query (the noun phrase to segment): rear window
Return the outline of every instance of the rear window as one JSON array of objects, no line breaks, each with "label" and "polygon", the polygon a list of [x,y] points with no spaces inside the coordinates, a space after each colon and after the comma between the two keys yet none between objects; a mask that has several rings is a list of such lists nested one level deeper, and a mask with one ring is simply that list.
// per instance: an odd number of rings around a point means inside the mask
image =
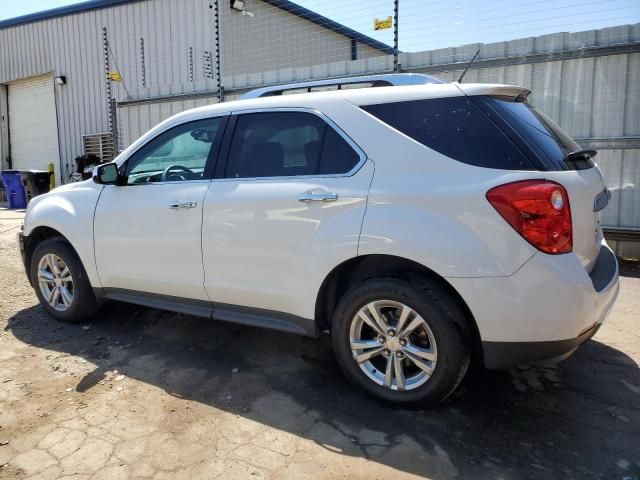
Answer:
[{"label": "rear window", "polygon": [[420,100],[363,106],[363,109],[418,142],[440,153],[463,163],[482,167],[512,170],[528,170],[535,169],[524,154],[513,142],[480,107],[466,97],[451,97],[447,98]]},{"label": "rear window", "polygon": [[557,125],[542,112],[526,102],[518,102],[507,98],[484,96],[471,97],[478,105],[499,122],[504,122],[505,131],[510,134],[516,143],[522,142],[521,147],[533,158],[540,163],[543,170],[564,170],[594,166],[592,162],[581,162],[577,165],[567,164],[564,160],[569,153],[579,150],[580,146]]}]

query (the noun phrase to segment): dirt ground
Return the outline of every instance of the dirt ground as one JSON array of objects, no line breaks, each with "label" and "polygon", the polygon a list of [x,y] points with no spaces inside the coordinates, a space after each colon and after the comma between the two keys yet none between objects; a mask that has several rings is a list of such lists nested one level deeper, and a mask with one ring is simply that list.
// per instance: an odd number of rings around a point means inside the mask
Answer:
[{"label": "dirt ground", "polygon": [[619,302],[598,335],[568,360],[555,367],[521,367],[510,371],[474,373],[444,405],[432,410],[394,409],[373,400],[345,381],[326,342],[117,303],[106,304],[94,322],[69,326],[50,319],[39,306],[22,269],[15,238],[23,214],[0,208],[0,479],[45,478],[297,479],[306,478],[384,479],[407,478],[493,478],[497,479],[588,478],[640,480],[640,268],[626,265]]}]

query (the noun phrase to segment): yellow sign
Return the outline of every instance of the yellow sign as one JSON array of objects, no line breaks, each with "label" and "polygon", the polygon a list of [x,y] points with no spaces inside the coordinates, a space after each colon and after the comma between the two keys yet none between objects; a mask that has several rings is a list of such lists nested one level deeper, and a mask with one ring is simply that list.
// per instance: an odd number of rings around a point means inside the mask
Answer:
[{"label": "yellow sign", "polygon": [[119,82],[123,81],[122,80],[122,78],[119,72],[115,71],[111,71],[107,73],[107,78],[112,81]]},{"label": "yellow sign", "polygon": [[392,28],[393,22],[392,17],[390,16],[385,19],[381,20],[375,19],[374,22],[374,30],[377,30],[388,29]]}]

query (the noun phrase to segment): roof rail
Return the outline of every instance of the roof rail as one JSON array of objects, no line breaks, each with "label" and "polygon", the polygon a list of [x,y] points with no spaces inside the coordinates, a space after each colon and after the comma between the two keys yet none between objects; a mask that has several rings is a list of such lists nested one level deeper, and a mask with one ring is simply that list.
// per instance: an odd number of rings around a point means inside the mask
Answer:
[{"label": "roof rail", "polygon": [[323,87],[336,86],[339,90],[343,85],[364,84],[370,83],[369,87],[388,86],[400,86],[445,83],[429,75],[421,74],[406,74],[388,74],[348,77],[292,83],[287,84],[264,87],[252,90],[242,95],[240,99],[248,99],[281,95],[287,91],[306,89],[309,93],[314,87]]}]

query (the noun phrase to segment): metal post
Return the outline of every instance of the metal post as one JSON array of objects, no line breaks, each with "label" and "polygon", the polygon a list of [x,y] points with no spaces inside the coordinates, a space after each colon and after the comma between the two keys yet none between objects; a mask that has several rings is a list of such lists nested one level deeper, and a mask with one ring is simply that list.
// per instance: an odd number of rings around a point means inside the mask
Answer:
[{"label": "metal post", "polygon": [[145,56],[144,44],[144,40],[141,36],[140,41],[140,47],[141,69],[141,82],[143,87],[146,87],[146,77]]},{"label": "metal post", "polygon": [[399,0],[394,0],[394,63],[393,72],[400,72],[399,55],[399,46],[398,48],[399,40],[399,31],[398,27],[399,15]]},{"label": "metal post", "polygon": [[104,77],[107,83],[107,107],[109,110],[109,131],[113,133],[113,117],[111,111],[111,100],[113,100],[113,96],[111,94],[111,80],[109,77],[109,72],[111,71],[109,65],[109,39],[107,36],[107,27],[102,27],[102,46],[104,54]]},{"label": "metal post", "polygon": [[214,9],[214,23],[215,53],[214,58],[216,66],[216,71],[215,76],[218,89],[218,97],[220,103],[224,101],[224,89],[222,84],[221,69],[221,60],[220,37],[220,24],[219,17],[220,13],[219,4],[219,0],[215,0]]},{"label": "metal post", "polygon": [[193,48],[191,45],[188,50],[188,74],[189,82],[193,82],[194,80],[194,73],[193,52]]},{"label": "metal post", "polygon": [[55,187],[55,169],[54,165],[52,162],[48,163],[49,183],[50,190],[53,190]]},{"label": "metal post", "polygon": [[114,132],[114,126],[116,122],[115,115],[115,103],[112,94],[112,90],[111,81],[109,76],[110,70],[109,47],[107,32],[106,27],[102,27],[104,61],[104,71],[106,82],[106,89],[108,113],[108,123],[109,131],[112,135],[114,147],[114,152],[118,151],[117,132]]},{"label": "metal post", "polygon": [[110,105],[110,116],[112,120],[112,128],[111,132],[112,134],[114,157],[119,153],[118,128],[117,113],[116,107],[117,109],[116,100],[111,98]]}]

